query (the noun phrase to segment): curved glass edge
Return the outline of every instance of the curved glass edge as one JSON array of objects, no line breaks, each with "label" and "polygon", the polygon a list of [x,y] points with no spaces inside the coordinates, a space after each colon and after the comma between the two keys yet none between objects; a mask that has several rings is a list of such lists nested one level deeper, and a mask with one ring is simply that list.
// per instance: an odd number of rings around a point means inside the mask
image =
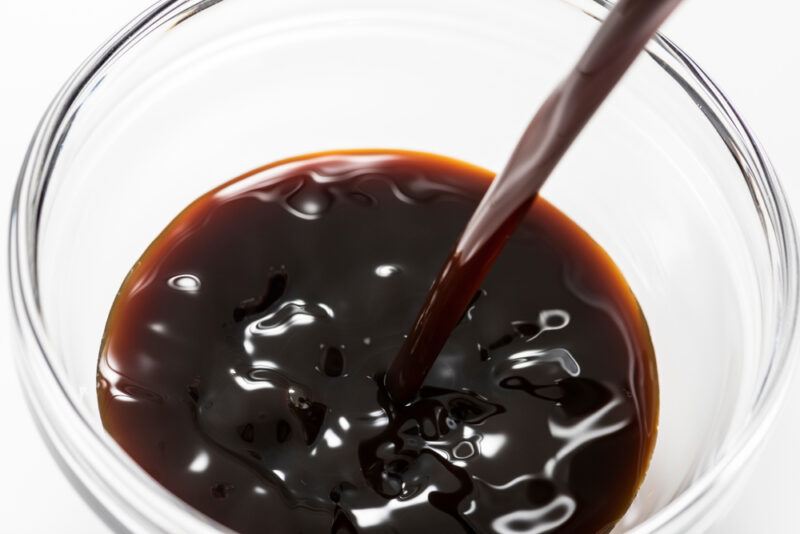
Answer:
[{"label": "curved glass edge", "polygon": [[[728,451],[719,458],[712,467],[666,507],[630,531],[634,534],[658,532],[678,521],[688,528],[692,525],[685,521],[698,517],[701,512],[710,508],[732,487],[731,481],[758,449],[766,437],[784,398],[796,363],[794,356],[797,339],[798,313],[798,245],[794,219],[776,172],[759,142],[727,98],[702,69],[682,49],[660,33],[654,40],[666,57],[649,50],[649,54],[694,100],[720,136],[742,172],[761,221],[762,229],[767,240],[773,278],[775,324],[771,336],[775,343],[746,427],[740,436],[739,446]],[[689,76],[680,73],[681,68],[688,71]]]},{"label": "curved glass edge", "polygon": [[[53,354],[42,319],[36,282],[37,264],[36,238],[42,201],[63,139],[68,133],[72,118],[90,92],[92,84],[103,77],[105,71],[114,61],[151,32],[182,14],[199,12],[208,1],[188,0],[160,0],[99,47],[75,72],[62,87],[45,112],[34,134],[23,163],[14,194],[9,229],[9,279],[19,350],[15,352],[16,366],[27,402],[38,427],[59,466],[83,498],[90,494],[89,504],[112,529],[134,532],[186,532],[209,533],[231,531],[192,508],[161,486],[131,462],[115,442],[95,431],[78,406],[78,399],[59,381],[57,372],[48,354]],[[125,484],[114,484],[123,479]]]},{"label": "curved glass edge", "polygon": [[[71,121],[92,83],[102,78],[104,70],[139,41],[166,22],[182,21],[221,0],[160,0],[104,44],[77,69],[47,109],[29,147],[15,191],[9,230],[9,280],[19,342],[23,349],[16,351],[16,362],[25,395],[39,427],[63,470],[106,521],[114,528],[146,532],[190,531],[199,533],[229,531],[176,498],[129,461],[117,445],[94,430],[77,407],[77,400],[61,383],[48,355],[52,352],[41,317],[36,282],[36,241],[41,203],[62,140],[68,132]],[[721,91],[685,53],[665,37],[657,35],[647,52],[699,103],[742,170],[760,214],[772,261],[778,316],[772,358],[740,446],[726,455],[672,502],[629,532],[640,534],[690,527],[727,491],[728,484],[758,448],[773,421],[785,393],[794,362],[791,356],[796,340],[798,304],[798,254],[794,222],[775,172],[757,140]],[[613,4],[606,0],[563,0],[600,21]],[[108,481],[126,479],[124,490]],[[43,387],[33,395],[33,383]]]}]

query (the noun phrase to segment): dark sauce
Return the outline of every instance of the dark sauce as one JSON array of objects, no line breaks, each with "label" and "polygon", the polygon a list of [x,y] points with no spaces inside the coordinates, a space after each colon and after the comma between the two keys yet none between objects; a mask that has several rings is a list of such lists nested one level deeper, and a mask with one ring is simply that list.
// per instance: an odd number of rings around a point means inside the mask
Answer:
[{"label": "dark sauce", "polygon": [[525,130],[504,169],[494,180],[467,223],[439,272],[409,332],[408,338],[390,366],[386,379],[387,389],[395,402],[406,403],[415,398],[459,319],[472,294],[477,291],[510,237],[524,218],[543,184],[582,129],[662,23],[682,0],[619,0],[603,22],[576,65],[541,105]]},{"label": "dark sauce", "polygon": [[655,440],[658,390],[653,350],[644,318],[620,272],[601,248],[571,220],[542,198],[527,209],[479,289],[466,298],[467,305],[417,394],[408,404],[392,401],[383,378],[400,349],[435,278],[491,181],[490,172],[439,156],[397,151],[364,151],[313,155],[260,168],[201,197],[176,218],[142,256],[124,282],[109,317],[98,369],[98,398],[103,423],[111,435],[156,480],[191,505],[230,528],[247,533],[398,532],[608,532],[627,509],[643,477]]}]

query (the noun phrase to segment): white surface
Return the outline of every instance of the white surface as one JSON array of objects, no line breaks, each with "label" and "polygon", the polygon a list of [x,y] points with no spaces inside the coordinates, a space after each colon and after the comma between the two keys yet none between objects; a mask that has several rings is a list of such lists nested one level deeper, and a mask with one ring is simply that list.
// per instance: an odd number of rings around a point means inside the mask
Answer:
[{"label": "white surface", "polygon": [[[669,24],[666,33],[686,49],[725,91],[763,142],[780,173],[796,212],[800,214],[800,155],[794,145],[797,138],[794,127],[800,119],[800,108],[793,99],[800,93],[800,51],[794,35],[800,5],[782,0],[762,0],[757,3],[740,0],[686,0],[686,4]],[[4,241],[6,215],[17,172],[33,129],[49,100],[80,61],[114,31],[146,6],[150,0],[107,1],[93,0],[11,2],[0,0],[0,217]],[[17,380],[8,348],[0,353],[0,402],[4,415],[3,439],[0,443],[0,532],[106,532],[105,528],[72,489],[51,458],[29,417]],[[800,527],[800,512],[792,506],[800,501],[800,488],[796,483],[800,471],[800,381],[798,374],[773,434],[754,470],[753,477],[735,509],[715,528],[715,532],[736,534],[753,532],[796,533]],[[0,343],[8,343],[11,323],[7,304],[5,255],[0,264]]]}]

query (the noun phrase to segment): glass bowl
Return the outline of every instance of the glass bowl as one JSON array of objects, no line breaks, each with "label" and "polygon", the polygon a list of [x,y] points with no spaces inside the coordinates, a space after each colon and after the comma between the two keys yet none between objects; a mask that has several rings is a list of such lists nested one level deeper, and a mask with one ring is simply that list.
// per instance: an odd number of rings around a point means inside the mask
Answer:
[{"label": "glass bowl", "polygon": [[[223,529],[170,494],[133,463],[101,427],[95,397],[95,365],[105,319],[121,280],[148,244],[182,207],[218,183],[265,163],[292,155],[338,148],[394,147],[440,153],[499,170],[534,110],[571,65],[607,11],[606,2],[544,0],[175,0],[157,3],[104,45],[77,70],[49,107],[31,143],[17,187],[10,231],[10,277],[19,335],[18,368],[33,413],[58,462],[95,510],[118,531],[211,533]],[[704,531],[734,495],[774,416],[788,380],[797,315],[797,250],[793,223],[778,181],[763,151],[727,100],[691,59],[665,38],[657,37],[633,67],[554,173],[543,194],[585,228],[611,254],[626,276],[649,321],[659,365],[661,396],[660,434],[649,472],[636,500],[617,529],[638,533]]]}]

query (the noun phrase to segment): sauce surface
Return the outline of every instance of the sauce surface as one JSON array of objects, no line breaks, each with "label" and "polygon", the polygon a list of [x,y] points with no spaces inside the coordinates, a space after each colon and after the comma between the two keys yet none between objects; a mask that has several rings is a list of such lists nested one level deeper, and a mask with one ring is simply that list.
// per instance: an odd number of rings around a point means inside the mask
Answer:
[{"label": "sauce surface", "polygon": [[98,367],[98,398],[104,427],[137,462],[167,489],[216,520],[240,532],[283,533],[350,532],[606,532],[625,513],[644,475],[655,440],[658,397],[655,359],[645,320],[621,273],[601,248],[571,220],[540,197],[526,213],[446,343],[417,396],[409,405],[393,404],[385,389],[383,377],[400,348],[442,264],[491,181],[490,172],[440,156],[400,151],[357,151],[311,155],[266,166],[209,192],[180,213],[147,250],[124,281],[109,317]]}]

